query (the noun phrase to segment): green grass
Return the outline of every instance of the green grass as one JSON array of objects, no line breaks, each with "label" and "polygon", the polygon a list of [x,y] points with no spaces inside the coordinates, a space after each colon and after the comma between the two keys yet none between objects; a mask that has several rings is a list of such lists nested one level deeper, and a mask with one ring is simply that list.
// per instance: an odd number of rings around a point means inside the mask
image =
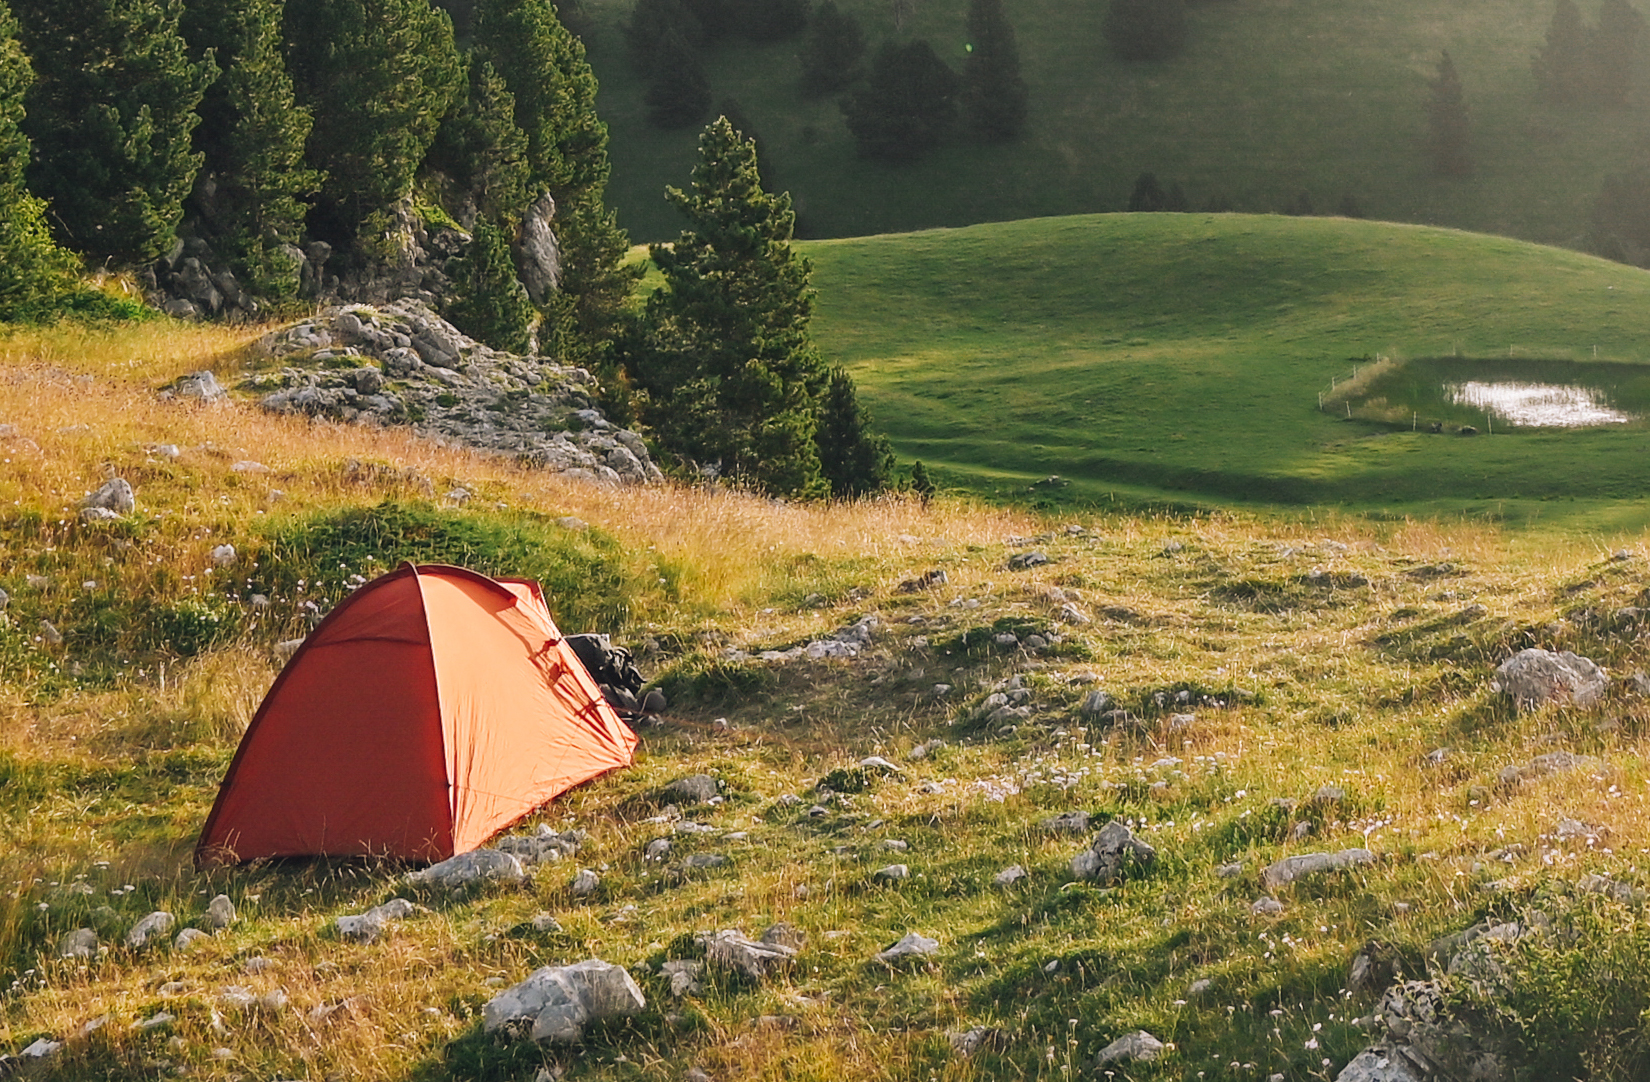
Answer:
[{"label": "green grass", "polygon": [[[1644,519],[1644,424],[1575,431],[1528,430],[1471,440],[1404,430],[1318,410],[1318,394],[1374,357],[1531,358],[1620,362],[1627,372],[1650,361],[1650,274],[1561,249],[1435,228],[1267,215],[1088,215],[802,245],[820,295],[814,332],[829,361],[846,364],[901,456],[938,466],[942,482],[1015,500],[1329,505],[1400,514],[1424,507],[1526,518],[1573,512]],[[1027,488],[1052,474],[1070,484]]]},{"label": "green grass", "polygon": [[[1601,178],[1620,170],[1639,144],[1638,109],[1568,110],[1537,103],[1530,63],[1553,12],[1552,0],[1494,0],[1442,6],[1417,0],[1350,6],[1338,0],[1253,0],[1196,4],[1190,48],[1181,58],[1163,64],[1127,64],[1111,58],[1099,33],[1106,1],[1021,0],[1007,9],[1017,33],[1032,101],[1029,131],[1019,143],[985,148],[960,138],[921,164],[897,169],[859,160],[834,99],[802,100],[796,88],[800,39],[768,46],[725,45],[707,63],[716,102],[735,97],[761,136],[773,184],[793,192],[806,236],[837,237],[1043,216],[1121,210],[1140,171],[1182,183],[1196,209],[1221,195],[1243,212],[1277,212],[1305,191],[1319,213],[1332,212],[1349,193],[1369,217],[1444,225],[1580,246]],[[661,133],[647,126],[640,101],[644,87],[626,62],[620,28],[631,0],[588,0],[590,57],[602,86],[598,107],[612,134],[611,201],[636,241],[669,239],[681,225],[661,197],[665,184],[685,185],[695,157],[696,130]],[[1446,48],[1459,69],[1473,121],[1474,176],[1463,179],[1434,178],[1424,154],[1426,84]],[[958,71],[963,61],[965,0],[934,0],[918,5],[902,36],[923,37]],[[846,0],[840,6],[860,16],[873,43],[895,34],[890,4]],[[1585,18],[1595,19],[1597,4],[1584,3]]]}]

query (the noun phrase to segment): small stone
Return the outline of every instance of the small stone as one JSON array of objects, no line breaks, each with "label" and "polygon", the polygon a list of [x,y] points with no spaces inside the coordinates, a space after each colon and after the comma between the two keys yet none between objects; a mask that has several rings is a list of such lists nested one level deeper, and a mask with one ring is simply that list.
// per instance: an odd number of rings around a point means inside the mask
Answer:
[{"label": "small stone", "polygon": [[90,928],[79,928],[65,934],[59,942],[58,951],[59,957],[64,959],[79,958],[89,958],[97,955],[98,939],[96,932]]},{"label": "small stone", "polygon": [[[334,924],[340,938],[353,942],[366,944],[375,942],[388,924],[404,919],[414,913],[417,907],[407,899],[395,898],[360,915],[346,915],[336,918]],[[262,962],[265,967],[271,963],[264,959],[252,959],[247,964],[247,972],[257,972],[252,968],[253,962]]]},{"label": "small stone", "polygon": [[1305,854],[1283,858],[1267,868],[1263,876],[1263,884],[1269,889],[1276,889],[1305,876],[1370,864],[1376,860],[1374,854],[1367,849],[1355,848],[1333,853],[1328,852]]},{"label": "small stone", "polygon": [[1251,915],[1260,916],[1274,916],[1280,914],[1285,910],[1283,904],[1276,899],[1269,896],[1262,896],[1253,903],[1250,908]]},{"label": "small stone", "polygon": [[212,899],[207,908],[203,923],[212,931],[220,931],[232,925],[236,919],[236,909],[232,901],[227,895],[219,894]]},{"label": "small stone", "polygon": [[947,1033],[947,1040],[955,1054],[963,1058],[970,1058],[982,1048],[1000,1044],[1003,1038],[1002,1032],[994,1028],[982,1026],[975,1026],[965,1031]]},{"label": "small stone", "polygon": [[909,850],[909,845],[906,841],[897,839],[886,839],[881,843],[883,848],[891,851],[900,852],[905,852]]},{"label": "small stone", "polygon": [[687,805],[710,802],[720,795],[720,783],[713,776],[705,774],[697,774],[684,777],[670,783],[661,790],[661,797]]},{"label": "small stone", "polygon": [[923,936],[918,933],[912,932],[903,937],[893,945],[875,955],[876,960],[886,963],[892,963],[906,957],[931,955],[937,952],[940,946],[938,940]]},{"label": "small stone", "polygon": [[132,1027],[133,1029],[147,1032],[167,1026],[176,1020],[172,1014],[163,1011],[134,1023]]},{"label": "small stone", "polygon": [[526,874],[517,856],[494,849],[483,848],[466,852],[406,875],[405,880],[409,885],[430,887],[450,893],[462,891],[483,883],[499,882],[510,884],[520,883],[526,879]]},{"label": "small stone", "polygon": [[670,994],[677,998],[698,993],[703,990],[699,980],[704,964],[700,962],[689,960],[668,960],[661,964],[660,974],[666,982]]},{"label": "small stone", "polygon": [[904,880],[910,878],[910,868],[904,864],[892,864],[881,868],[872,873],[872,881],[890,883]]},{"label": "small stone", "polygon": [[1114,1062],[1140,1061],[1147,1062],[1156,1060],[1163,1052],[1164,1046],[1161,1041],[1149,1033],[1142,1030],[1121,1037],[1109,1044],[1098,1053],[1094,1062],[1095,1068]]},{"label": "small stone", "polygon": [[721,968],[734,970],[754,980],[761,980],[778,970],[789,966],[797,953],[795,949],[777,942],[771,943],[751,940],[736,930],[721,930],[703,938],[707,961]]},{"label": "small stone", "polygon": [[132,513],[136,508],[134,491],[129,482],[120,478],[115,478],[106,482],[96,490],[82,498],[78,506],[83,509],[98,508],[114,512],[118,517]]},{"label": "small stone", "polygon": [[571,884],[571,892],[576,897],[586,897],[594,893],[600,885],[600,877],[595,871],[588,869],[582,869],[575,876]]},{"label": "small stone", "polygon": [[1051,560],[1044,552],[1034,550],[1017,554],[1009,559],[1007,565],[1010,570],[1024,570],[1049,564]]},{"label": "small stone", "polygon": [[175,920],[171,913],[163,911],[155,911],[140,919],[126,935],[126,945],[133,950],[142,950],[154,943],[158,937],[164,937],[169,931]]},{"label": "small stone", "polygon": [[1014,864],[998,872],[993,878],[993,883],[1000,887],[1010,887],[1018,881],[1029,876],[1026,870],[1022,865]]},{"label": "small stone", "polygon": [[1080,810],[1071,810],[1040,820],[1039,827],[1045,832],[1059,834],[1063,833],[1082,834],[1088,831],[1091,817],[1088,812]]},{"label": "small stone", "polygon": [[764,931],[759,938],[765,944],[782,946],[794,951],[800,951],[806,944],[808,937],[805,931],[787,922],[777,922]]},{"label": "small stone", "polygon": [[63,1048],[63,1042],[53,1040],[49,1038],[41,1037],[20,1051],[19,1057],[26,1060],[42,1061],[55,1055]]},{"label": "small stone", "polygon": [[1233,862],[1218,866],[1216,870],[1218,877],[1225,879],[1234,878],[1243,874],[1245,869],[1244,862]]},{"label": "small stone", "polygon": [[174,941],[174,949],[178,951],[187,951],[200,942],[208,940],[212,937],[207,933],[196,928],[185,928],[179,932]]}]

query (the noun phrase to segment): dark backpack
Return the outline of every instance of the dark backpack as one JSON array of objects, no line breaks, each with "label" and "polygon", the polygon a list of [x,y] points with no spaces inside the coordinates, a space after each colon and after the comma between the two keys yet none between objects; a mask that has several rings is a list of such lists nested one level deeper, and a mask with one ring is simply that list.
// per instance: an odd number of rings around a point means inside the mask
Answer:
[{"label": "dark backpack", "polygon": [[608,635],[591,633],[566,636],[566,641],[595,681],[610,704],[619,710],[634,711],[638,708],[636,695],[644,685],[644,678],[636,668],[631,650],[612,644]]}]

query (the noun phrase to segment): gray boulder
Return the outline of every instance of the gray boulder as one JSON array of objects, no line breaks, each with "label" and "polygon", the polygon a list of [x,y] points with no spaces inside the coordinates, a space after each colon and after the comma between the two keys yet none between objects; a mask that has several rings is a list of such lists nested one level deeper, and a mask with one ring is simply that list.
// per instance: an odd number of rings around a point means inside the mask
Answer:
[{"label": "gray boulder", "polygon": [[210,931],[220,931],[232,925],[236,919],[236,909],[231,899],[227,895],[221,894],[214,897],[207,908],[203,922]]},{"label": "gray boulder", "polygon": [[664,786],[660,793],[661,797],[676,803],[688,805],[710,802],[720,795],[720,785],[716,778],[707,774],[694,774],[676,780]]},{"label": "gray boulder", "polygon": [[172,397],[209,403],[215,403],[225,400],[229,394],[210,370],[202,370],[182,376],[171,384],[163,394]]},{"label": "gray boulder", "polygon": [[210,940],[211,936],[207,933],[195,928],[185,928],[179,932],[174,941],[174,949],[178,951],[187,951],[200,942]]},{"label": "gray boulder", "polygon": [[1427,1082],[1436,1079],[1457,1082],[1510,1082],[1512,1075],[1509,1058],[1498,1041],[1473,1029],[1465,1020],[1450,1013],[1442,986],[1434,981],[1409,981],[1386,990],[1373,1016],[1385,1037],[1353,1059],[1337,1078],[1337,1082]]},{"label": "gray boulder", "polygon": [[498,882],[513,884],[525,880],[526,874],[516,856],[494,849],[475,849],[405,875],[405,881],[411,885],[431,888],[451,893],[466,890],[481,883]]},{"label": "gray boulder", "polygon": [[1304,877],[1373,863],[1376,858],[1371,851],[1360,847],[1336,852],[1323,852],[1297,855],[1281,859],[1267,868],[1263,874],[1262,883],[1268,889],[1274,890]]},{"label": "gray boulder", "polygon": [[1153,847],[1133,835],[1131,830],[1120,822],[1113,820],[1102,827],[1090,846],[1072,859],[1069,869],[1075,878],[1108,883],[1120,878],[1131,867],[1148,867],[1155,861],[1156,853]]},{"label": "gray boulder", "polygon": [[635,1014],[646,1008],[646,999],[625,968],[593,958],[572,965],[544,967],[491,999],[483,1008],[484,1032],[528,1036],[540,1043],[575,1043],[581,1040],[586,1025],[608,1018]]},{"label": "gray boulder", "polygon": [[1509,697],[1520,712],[1541,707],[1550,703],[1583,707],[1596,703],[1608,688],[1607,674],[1592,661],[1568,651],[1556,652],[1532,648],[1514,655],[1500,666],[1490,688]]},{"label": "gray boulder", "polygon": [[557,208],[553,197],[547,191],[531,204],[523,218],[516,245],[524,285],[534,303],[542,304],[559,288],[562,266],[559,244],[552,227]]},{"label": "gray boulder", "polygon": [[703,970],[703,963],[691,960],[668,960],[661,964],[660,974],[664,979],[671,995],[677,998],[698,993],[703,990],[699,980]]},{"label": "gray boulder", "polygon": [[59,957],[66,959],[81,958],[89,958],[96,955],[98,948],[98,936],[92,928],[79,928],[65,934],[59,942],[58,951]]}]

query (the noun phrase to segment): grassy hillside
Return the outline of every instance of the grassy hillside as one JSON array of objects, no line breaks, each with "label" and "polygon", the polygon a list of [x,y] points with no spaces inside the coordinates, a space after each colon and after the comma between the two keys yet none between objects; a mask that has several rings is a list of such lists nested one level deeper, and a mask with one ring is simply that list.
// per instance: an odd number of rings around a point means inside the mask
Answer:
[{"label": "grassy hillside", "polygon": [[[8,592],[0,651],[0,1052],[49,1036],[66,1042],[42,1073],[59,1079],[278,1078],[401,1080],[680,1080],[694,1066],[718,1080],[1046,1080],[1103,1076],[1088,1064],[1116,1036],[1144,1027],[1171,1045],[1159,1062],[1114,1068],[1119,1079],[1330,1079],[1364,1043],[1374,991],[1348,988],[1348,963],[1366,947],[1410,977],[1427,972],[1429,942],[1484,918],[1556,921],[1555,931],[1492,947],[1509,987],[1513,1052],[1542,1059],[1536,1077],[1642,1077],[1650,947],[1639,905],[1576,889],[1586,871],[1644,885],[1647,704],[1627,675],[1650,664],[1638,622],[1649,572],[1639,534],[1579,539],[1479,525],[1123,515],[1046,518],[945,500],[801,508],[729,493],[585,487],[390,432],[265,416],[248,402],[203,409],[156,401],[158,385],[204,365],[232,375],[252,334],[154,325],[136,330],[15,335],[0,345],[0,584]],[[674,698],[669,722],[645,733],[637,766],[574,792],[529,821],[590,832],[577,860],[539,866],[527,884],[450,900],[409,892],[392,865],[297,862],[197,873],[188,853],[248,716],[279,668],[272,648],[382,565],[436,556],[549,576],[563,626],[616,631]],[[481,1005],[537,967],[593,956],[630,967],[649,1000],[640,1016],[594,1028],[577,1051],[496,1042],[482,1035]],[[1516,715],[1489,688],[1490,666],[1529,643],[1579,650],[1610,667],[1612,687],[1600,707]],[[796,966],[760,985],[715,973],[675,1000],[658,964],[693,955],[693,933],[733,927],[755,935],[778,919],[808,935]],[[1074,808],[1125,820],[1160,853],[1156,864],[1110,887],[1074,881],[1067,867],[1088,836],[1049,834],[1040,820]],[[236,925],[189,950],[131,951],[120,938],[139,916],[163,908],[190,925],[219,891],[240,908]],[[1277,890],[1278,914],[1253,915],[1265,867],[1285,854],[1370,847],[1375,864]],[[881,622],[864,654],[848,662],[759,659],[874,614]],[[680,810],[712,832],[674,831],[657,788],[696,771],[719,777],[726,802]],[[371,946],[341,941],[332,922],[398,895],[426,905]],[[112,472],[135,483],[139,511],[122,522],[80,525],[73,503]],[[912,930],[940,941],[927,961],[889,967],[870,957]],[[696,870],[648,861],[643,847],[670,834],[671,861],[716,852],[732,863]],[[104,949],[85,961],[56,957],[61,935],[95,927]],[[1568,773],[1502,774],[1555,750],[1583,756]],[[947,1035],[980,1025],[1000,1031],[972,1059],[953,1053]],[[1133,717],[1119,722],[1078,712],[1095,689]],[[999,688],[1025,703],[1016,719],[986,721]],[[577,867],[600,870],[601,889],[582,899],[569,890]],[[875,753],[901,767],[881,780],[850,768]],[[1093,267],[1063,264],[1072,293],[1093,289]],[[901,585],[934,568],[948,580],[925,591]],[[910,878],[882,885],[873,871],[898,861]],[[1009,558],[1034,549],[1050,562],[1012,571]],[[286,997],[237,1008],[234,989]],[[1013,863],[1029,876],[1006,888],[992,878]],[[461,508],[441,495],[459,483],[476,496]],[[951,321],[934,311],[929,333],[943,342]],[[1418,233],[1448,254],[1456,238]]]},{"label": "grassy hillside", "polygon": [[1620,362],[1636,367],[1650,361],[1650,274],[1572,252],[1445,230],[1329,219],[1161,214],[1075,217],[806,244],[820,296],[815,332],[829,359],[848,365],[902,456],[942,465],[946,479],[979,491],[1026,495],[1026,485],[1055,473],[1071,484],[1041,494],[1058,499],[1153,498],[1330,505],[1398,512],[1424,505],[1538,517],[1569,512],[1568,501],[1612,501],[1610,513],[1644,517],[1644,423],[1581,431],[1523,431],[1464,439],[1410,430],[1410,413],[1398,424],[1381,424],[1318,410],[1318,393],[1378,356],[1494,358]]},{"label": "grassy hillside", "polygon": [[[1182,183],[1196,209],[1221,196],[1242,212],[1279,212],[1305,191],[1319,213],[1332,212],[1349,193],[1369,217],[1444,225],[1572,246],[1580,243],[1598,184],[1638,150],[1641,108],[1565,109],[1537,103],[1530,63],[1553,13],[1552,0],[1495,0],[1443,6],[1418,0],[1352,6],[1333,0],[1247,0],[1193,5],[1191,46],[1182,57],[1162,64],[1126,64],[1111,57],[1100,35],[1105,0],[1023,0],[1005,7],[1017,31],[1032,108],[1029,132],[1015,145],[982,148],[960,139],[920,165],[898,169],[859,160],[834,100],[806,101],[796,92],[798,40],[765,47],[726,46],[707,64],[717,101],[736,98],[761,136],[775,184],[793,192],[807,236],[838,237],[1044,216],[1121,210],[1140,171]],[[681,227],[660,196],[666,184],[684,185],[693,161],[696,131],[661,133],[645,124],[641,84],[625,60],[620,31],[630,0],[585,0],[593,22],[589,53],[601,83],[600,112],[612,129],[613,180],[609,195],[636,241],[668,239]],[[1463,180],[1434,178],[1423,153],[1425,88],[1443,50],[1450,51],[1463,81],[1473,122],[1474,175]],[[917,3],[904,31],[895,33],[891,4],[845,0],[839,6],[860,16],[871,39],[923,37],[958,71],[965,55],[964,0]],[[1597,4],[1581,4],[1586,20],[1595,20]]]}]

